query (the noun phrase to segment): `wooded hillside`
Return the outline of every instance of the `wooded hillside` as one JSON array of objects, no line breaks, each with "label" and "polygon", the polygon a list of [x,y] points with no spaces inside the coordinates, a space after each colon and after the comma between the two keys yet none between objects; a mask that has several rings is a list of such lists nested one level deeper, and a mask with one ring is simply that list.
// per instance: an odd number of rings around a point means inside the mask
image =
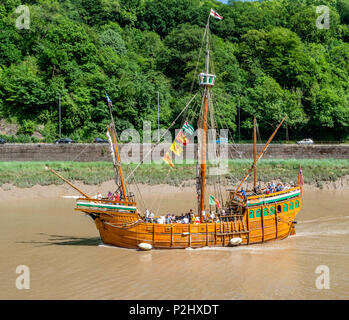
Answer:
[{"label": "wooded hillside", "polygon": [[[265,137],[273,130],[273,126],[286,115],[289,139],[311,137],[317,140],[349,140],[349,0],[277,0],[257,2],[231,2],[226,4],[210,0],[27,0],[25,4],[30,7],[30,28],[20,30],[14,25],[19,15],[14,12],[22,0],[3,0],[0,5],[0,116],[20,124],[19,133],[30,134],[41,125],[41,132],[49,142],[58,136],[58,95],[61,94],[62,108],[62,133],[78,141],[88,141],[97,136],[103,136],[109,119],[105,93],[112,99],[118,132],[132,127],[142,132],[142,120],[152,121],[153,129],[157,128],[157,92],[160,91],[161,109],[160,125],[165,128],[172,122],[188,101],[194,77],[194,92],[197,87],[195,69],[209,11],[212,7],[225,18],[221,21],[211,19],[213,68],[217,78],[214,89],[215,105],[218,126],[230,128],[235,138],[237,137],[237,111],[239,99],[241,108],[241,139],[251,139],[253,114],[257,116],[260,133]],[[330,29],[318,29],[316,26],[318,4],[330,7]]]}]

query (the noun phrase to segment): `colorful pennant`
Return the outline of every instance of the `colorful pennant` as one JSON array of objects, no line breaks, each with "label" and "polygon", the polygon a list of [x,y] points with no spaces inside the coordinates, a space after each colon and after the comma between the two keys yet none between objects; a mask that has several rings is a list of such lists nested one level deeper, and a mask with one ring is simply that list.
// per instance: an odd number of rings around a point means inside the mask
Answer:
[{"label": "colorful pennant", "polygon": [[214,196],[210,196],[209,199],[209,205],[216,205],[220,210],[221,208],[221,206],[218,200],[218,198],[217,200]]},{"label": "colorful pennant", "polygon": [[170,149],[172,152],[178,156],[180,156],[180,154],[181,154],[183,150],[180,146],[179,144],[174,141]]},{"label": "colorful pennant", "polygon": [[188,139],[185,135],[183,131],[181,130],[178,134],[176,138],[176,140],[180,143],[185,146],[186,145],[188,144]]},{"label": "colorful pennant", "polygon": [[211,8],[210,15],[211,16],[212,16],[219,20],[221,20],[224,18],[217,13],[217,12],[212,9]]},{"label": "colorful pennant", "polygon": [[[170,149],[175,155],[180,156],[183,151],[182,147],[179,145],[187,145],[189,140],[185,134],[186,133],[190,135],[194,134],[194,128],[187,122],[185,122],[181,130],[176,137],[175,140],[171,146]],[[163,160],[167,163],[173,168],[174,166],[169,152],[166,152],[165,157],[164,155]],[[176,141],[177,139],[178,143]]]},{"label": "colorful pennant", "polygon": [[173,168],[174,166],[174,164],[173,163],[170,155],[169,152],[166,152],[165,157],[164,155],[163,160]]},{"label": "colorful pennant", "polygon": [[194,133],[194,129],[193,126],[192,126],[187,122],[185,122],[183,126],[182,130],[190,135],[192,135]]}]

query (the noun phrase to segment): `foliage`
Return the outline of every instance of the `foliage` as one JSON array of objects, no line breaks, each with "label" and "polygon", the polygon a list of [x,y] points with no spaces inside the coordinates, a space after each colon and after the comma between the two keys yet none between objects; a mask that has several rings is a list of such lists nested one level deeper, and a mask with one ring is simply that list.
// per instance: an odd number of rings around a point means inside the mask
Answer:
[{"label": "foliage", "polygon": [[[18,15],[14,11],[21,4],[21,0],[3,0],[0,5],[0,115],[8,119],[16,119],[20,128],[18,134],[31,135],[39,125],[43,128],[40,132],[49,143],[58,137],[58,95],[62,102],[62,134],[78,141],[90,141],[95,137],[103,135],[110,120],[105,94],[111,96],[117,131],[134,128],[142,135],[144,120],[151,121],[153,130],[157,128],[157,95],[160,95],[160,125],[165,128],[169,127],[198,88],[197,76],[204,68],[205,49],[203,39],[204,28],[211,7],[224,16],[223,22],[210,18],[211,69],[217,76],[213,94],[216,122],[219,128],[229,128],[234,137],[238,136],[238,106],[240,105],[241,140],[250,139],[252,118],[257,117],[261,136],[268,137],[277,123],[285,116],[290,140],[310,136],[315,140],[346,140],[349,136],[349,6],[348,0],[278,0],[253,2],[231,1],[227,5],[213,0],[29,0],[31,22],[29,30],[19,30],[14,26]],[[330,8],[330,29],[318,29],[315,22],[318,16],[315,8],[324,4]],[[199,96],[194,101],[194,106],[178,120],[183,121],[189,118],[195,126],[198,115],[195,111],[201,100]]]}]

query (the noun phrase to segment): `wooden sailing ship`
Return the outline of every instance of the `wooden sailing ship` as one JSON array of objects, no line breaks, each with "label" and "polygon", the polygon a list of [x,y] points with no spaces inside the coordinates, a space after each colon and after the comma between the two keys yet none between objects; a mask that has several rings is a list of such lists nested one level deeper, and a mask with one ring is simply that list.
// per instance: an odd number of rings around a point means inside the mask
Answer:
[{"label": "wooden sailing ship", "polygon": [[[201,146],[200,150],[201,162],[198,166],[197,175],[198,210],[196,215],[200,217],[200,221],[189,223],[159,223],[151,222],[139,213],[133,194],[128,192],[127,185],[124,178],[118,146],[116,130],[111,110],[109,103],[110,116],[112,121],[107,133],[111,148],[116,180],[118,199],[111,200],[107,198],[96,199],[89,196],[75,186],[55,171],[50,169],[55,174],[74,188],[81,194],[81,198],[77,199],[75,210],[85,213],[92,218],[104,243],[125,248],[137,248],[141,245],[147,244],[149,248],[187,248],[216,247],[236,245],[247,245],[261,243],[272,240],[283,239],[295,233],[295,218],[301,208],[302,185],[299,180],[297,185],[292,185],[288,189],[276,191],[258,188],[257,183],[257,164],[285,119],[279,125],[261,152],[257,156],[256,119],[254,119],[254,160],[248,172],[237,188],[228,190],[228,197],[223,206],[216,207],[215,217],[219,216],[219,220],[207,218],[206,214],[208,207],[206,201],[207,196],[205,191],[208,113],[211,94],[211,90],[215,82],[215,75],[210,73],[210,52],[208,44],[209,18],[206,28],[207,39],[205,69],[199,76],[199,83],[202,90],[203,101],[199,121],[199,126],[202,131],[200,138]],[[241,190],[242,185],[253,172],[254,177],[253,190]]]}]

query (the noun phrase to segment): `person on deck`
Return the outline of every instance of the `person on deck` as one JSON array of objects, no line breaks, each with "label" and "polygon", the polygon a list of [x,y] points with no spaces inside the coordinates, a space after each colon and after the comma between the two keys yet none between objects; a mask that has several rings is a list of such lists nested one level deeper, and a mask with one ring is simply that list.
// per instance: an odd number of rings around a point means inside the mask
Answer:
[{"label": "person on deck", "polygon": [[192,209],[190,209],[189,214],[190,218],[189,219],[190,223],[194,223],[195,219],[195,216]]},{"label": "person on deck", "polygon": [[260,190],[261,189],[259,185],[257,186],[255,186],[254,189],[254,193],[257,195],[261,193]]},{"label": "person on deck", "polygon": [[155,222],[154,221],[154,214],[151,210],[150,213],[149,218],[151,223]]},{"label": "person on deck", "polygon": [[212,210],[211,213],[210,217],[212,222],[214,222],[215,218],[215,214]]},{"label": "person on deck", "polygon": [[150,211],[147,209],[146,208],[145,215],[145,221],[148,222],[149,222],[150,218]]}]

